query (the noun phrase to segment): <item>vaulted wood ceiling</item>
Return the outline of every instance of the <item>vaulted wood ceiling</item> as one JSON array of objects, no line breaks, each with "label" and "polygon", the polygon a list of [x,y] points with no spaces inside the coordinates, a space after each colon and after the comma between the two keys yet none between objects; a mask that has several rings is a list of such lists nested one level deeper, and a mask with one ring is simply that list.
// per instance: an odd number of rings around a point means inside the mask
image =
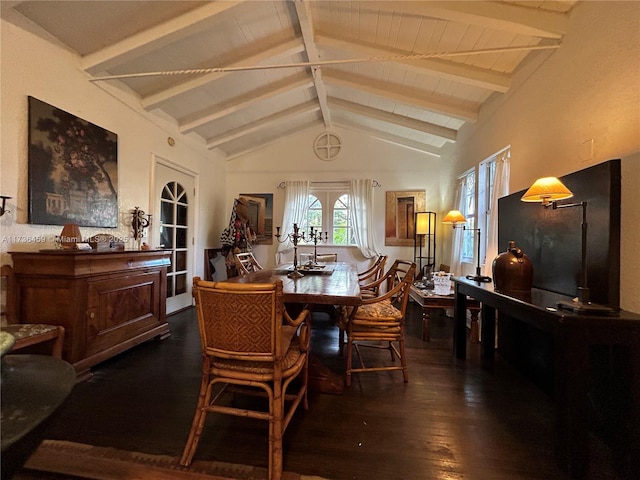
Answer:
[{"label": "vaulted wood ceiling", "polygon": [[574,1],[307,1],[2,1],[3,16],[10,21],[27,19],[36,33],[77,53],[89,81],[126,90],[147,111],[176,123],[182,133],[197,137],[208,149],[218,149],[230,160],[307,128],[346,128],[438,156],[446,142],[456,142],[457,131],[466,122],[476,122],[481,105],[493,94],[503,94],[510,89],[512,75],[532,51],[560,49]]}]

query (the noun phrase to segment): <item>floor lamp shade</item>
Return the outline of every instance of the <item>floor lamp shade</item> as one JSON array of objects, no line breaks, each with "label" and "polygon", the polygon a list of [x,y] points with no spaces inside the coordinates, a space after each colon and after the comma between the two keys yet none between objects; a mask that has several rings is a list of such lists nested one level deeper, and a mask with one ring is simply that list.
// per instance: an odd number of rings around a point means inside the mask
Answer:
[{"label": "floor lamp shade", "polygon": [[[435,257],[436,237],[435,232],[436,220],[436,216],[435,212],[424,211],[426,212],[415,212],[414,224],[414,261],[418,269],[418,278],[422,278],[428,275],[435,265]],[[423,255],[423,247],[425,248]]]}]

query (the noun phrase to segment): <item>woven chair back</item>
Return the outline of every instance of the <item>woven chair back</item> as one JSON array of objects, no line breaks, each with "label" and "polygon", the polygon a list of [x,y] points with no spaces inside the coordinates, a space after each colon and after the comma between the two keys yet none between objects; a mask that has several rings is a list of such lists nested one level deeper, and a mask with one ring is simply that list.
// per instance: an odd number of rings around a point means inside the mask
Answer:
[{"label": "woven chair back", "polygon": [[416,264],[412,262],[404,260],[396,260],[387,272],[386,277],[387,280],[386,291],[389,292],[399,287],[398,291],[394,293],[393,298],[395,303],[398,303],[397,307],[404,314],[407,306],[409,295],[408,295],[410,287],[413,282],[415,276]]},{"label": "woven chair back", "polygon": [[203,352],[208,355],[250,361],[272,361],[282,356],[280,337],[283,319],[284,306],[282,292],[282,281],[278,280],[273,283],[254,283],[248,284],[225,282],[207,282],[195,277],[193,289],[198,313],[198,319]]}]

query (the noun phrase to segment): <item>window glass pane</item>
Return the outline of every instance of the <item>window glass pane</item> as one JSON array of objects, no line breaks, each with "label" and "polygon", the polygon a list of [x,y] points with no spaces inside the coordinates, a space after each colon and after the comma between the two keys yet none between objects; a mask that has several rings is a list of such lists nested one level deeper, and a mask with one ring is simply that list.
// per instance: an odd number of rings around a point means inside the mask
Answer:
[{"label": "window glass pane", "polygon": [[178,295],[185,293],[187,290],[187,278],[186,274],[179,274],[175,276],[175,294]]},{"label": "window glass pane", "polygon": [[164,224],[170,224],[170,225],[174,223],[174,214],[173,203],[167,202],[163,200],[161,203],[161,222]]},{"label": "window glass pane", "polygon": [[167,279],[167,298],[172,297],[173,295],[173,278],[172,276],[168,276]]},{"label": "window glass pane", "polygon": [[176,241],[175,248],[187,248],[187,229],[185,228],[176,228]]},{"label": "window glass pane", "polygon": [[174,227],[168,227],[163,224],[160,228],[160,240],[162,248],[169,249],[174,248],[173,235],[174,237]]},{"label": "window glass pane", "polygon": [[187,269],[187,252],[185,251],[176,251],[176,271],[183,271]]},{"label": "window glass pane", "polygon": [[187,224],[187,206],[182,205],[178,204],[177,207],[177,218],[176,225],[186,226]]},{"label": "window glass pane", "polygon": [[162,192],[161,198],[167,200],[173,200],[174,195],[173,194],[173,182],[166,184]]},{"label": "window glass pane", "polygon": [[352,243],[351,235],[351,231],[349,223],[349,196],[345,194],[339,197],[334,204],[332,228],[333,236],[333,243],[337,245],[346,245]]}]

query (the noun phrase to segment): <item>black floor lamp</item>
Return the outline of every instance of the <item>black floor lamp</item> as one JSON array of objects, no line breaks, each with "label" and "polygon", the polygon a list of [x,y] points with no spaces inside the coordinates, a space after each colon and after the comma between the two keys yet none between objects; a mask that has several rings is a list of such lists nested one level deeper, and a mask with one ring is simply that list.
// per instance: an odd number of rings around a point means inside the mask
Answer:
[{"label": "black floor lamp", "polygon": [[481,241],[481,230],[478,228],[467,228],[465,224],[467,220],[461,212],[457,210],[452,210],[447,213],[442,222],[444,224],[451,224],[454,229],[461,225],[464,230],[477,231],[477,236],[476,243],[477,247],[477,251],[476,255],[477,261],[476,271],[475,275],[467,275],[466,278],[478,282],[490,282],[493,280],[488,276],[482,275],[480,263]]}]

